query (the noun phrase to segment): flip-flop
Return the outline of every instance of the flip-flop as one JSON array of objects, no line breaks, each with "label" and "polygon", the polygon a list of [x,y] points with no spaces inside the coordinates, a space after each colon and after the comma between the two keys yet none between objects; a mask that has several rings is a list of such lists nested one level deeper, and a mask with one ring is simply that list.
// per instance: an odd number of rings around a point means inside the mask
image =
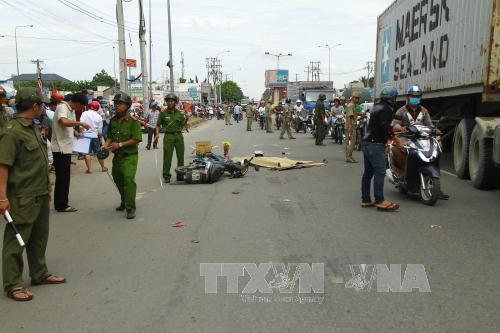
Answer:
[{"label": "flip-flop", "polygon": [[[33,295],[29,292],[29,290],[23,287],[19,287],[11,289],[7,292],[7,296],[13,300],[15,301],[22,302],[30,301],[33,299]],[[24,294],[28,296],[27,298],[20,298],[15,295],[21,295],[19,294]]]},{"label": "flip-flop", "polygon": [[387,201],[385,201],[383,202],[375,205],[379,211],[392,212],[396,211],[400,208],[399,204]]},{"label": "flip-flop", "polygon": [[[54,275],[50,275],[40,280],[42,281],[31,281],[31,285],[35,285],[34,286],[38,285],[42,285],[61,284],[66,283],[66,279],[62,277],[59,277]],[[56,278],[61,279],[63,280],[51,280],[51,278]]]}]

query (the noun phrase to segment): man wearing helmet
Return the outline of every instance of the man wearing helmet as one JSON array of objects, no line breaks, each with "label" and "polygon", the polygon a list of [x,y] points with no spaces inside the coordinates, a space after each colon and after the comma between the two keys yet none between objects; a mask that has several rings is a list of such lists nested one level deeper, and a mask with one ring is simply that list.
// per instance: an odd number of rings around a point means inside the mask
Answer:
[{"label": "man wearing helmet", "polygon": [[120,205],[115,210],[122,211],[126,210],[127,214],[127,219],[134,219],[136,207],[135,200],[137,187],[135,182],[138,160],[138,145],[142,140],[141,126],[139,122],[131,117],[129,110],[133,101],[130,96],[122,92],[118,92],[113,99],[115,107],[115,115],[110,121],[108,129],[108,137],[105,145],[102,149],[109,150],[114,153],[113,162],[112,173],[114,181],[120,193],[121,199]]},{"label": "man wearing helmet", "polygon": [[[169,183],[171,178],[170,171],[174,148],[176,152],[177,162],[177,166],[184,166],[184,141],[182,133],[182,129],[185,125],[187,121],[187,118],[184,111],[179,111],[176,107],[179,100],[177,96],[171,93],[164,98],[167,105],[167,109],[159,115],[157,123],[155,140],[158,141],[160,134],[160,128],[163,127],[165,131],[163,143],[163,148],[164,152],[163,159],[163,176],[165,183]],[[177,181],[182,181],[183,179],[182,175],[177,175]]]},{"label": "man wearing helmet", "polygon": [[284,138],[285,131],[286,132],[289,139],[295,139],[291,133],[290,124],[292,116],[291,106],[290,108],[291,100],[287,99],[285,105],[283,109],[283,120],[282,129],[280,135],[280,139]]},{"label": "man wearing helmet", "polygon": [[246,107],[247,128],[246,130],[249,131],[251,131],[252,123],[253,117],[254,119],[255,108],[253,105],[253,100],[251,100]]},{"label": "man wearing helmet", "polygon": [[[421,104],[423,92],[418,85],[413,85],[408,88],[406,104],[397,111],[393,121],[394,130],[399,132],[403,131],[408,127],[414,124],[420,124],[431,127],[434,127],[429,111],[423,106]],[[406,139],[397,135],[393,137],[395,144],[393,148],[394,163],[395,171],[398,176],[402,173],[405,167],[405,157],[403,151]],[[440,200],[449,200],[449,195],[440,192]]]},{"label": "man wearing helmet", "polygon": [[355,146],[356,142],[357,130],[357,113],[356,108],[359,104],[360,100],[360,94],[357,92],[353,92],[351,98],[351,102],[345,107],[346,117],[346,163],[358,163],[352,156]]},{"label": "man wearing helmet", "polygon": [[[387,86],[382,89],[380,96],[380,102],[375,105],[371,114],[366,134],[362,141],[362,148],[364,159],[364,173],[362,179],[362,207],[369,207],[376,206],[378,210],[387,211],[396,211],[400,206],[395,203],[384,200],[384,179],[386,170],[385,153],[385,145],[391,132],[391,125],[393,117],[393,108],[396,101],[397,91],[393,86]],[[375,201],[372,201],[370,191],[372,177],[374,180],[373,182]]]}]

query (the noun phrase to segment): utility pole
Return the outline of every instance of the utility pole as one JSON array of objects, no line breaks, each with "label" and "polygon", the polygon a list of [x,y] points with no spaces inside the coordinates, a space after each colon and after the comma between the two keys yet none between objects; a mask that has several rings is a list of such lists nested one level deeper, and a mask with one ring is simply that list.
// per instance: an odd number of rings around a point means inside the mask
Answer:
[{"label": "utility pole", "polygon": [[375,62],[371,61],[367,62],[367,86],[370,87],[370,78],[373,74],[374,76],[375,66]]},{"label": "utility pole", "polygon": [[[206,58],[207,66],[207,83],[211,84],[210,83],[211,79],[213,83],[214,95],[214,103],[217,103],[218,98],[217,87],[217,83],[219,75],[218,74],[218,58]],[[209,103],[210,101],[210,89],[209,91]]]},{"label": "utility pole", "polygon": [[152,50],[152,28],[151,30],[152,22],[152,13],[151,0],[149,0],[149,93],[152,98]]},{"label": "utility pole", "polygon": [[181,78],[184,79],[185,79],[185,68],[184,55],[182,51],[181,54]]},{"label": "utility pole", "polygon": [[298,78],[300,74],[296,73],[295,75],[296,77],[296,81],[294,82],[298,82]]},{"label": "utility pole", "polygon": [[37,70],[37,81],[39,89],[40,95],[42,95],[43,94],[42,87],[41,71],[42,69],[40,65],[41,63],[42,65],[43,61],[42,61],[38,59],[30,61],[34,64],[36,64]]},{"label": "utility pole", "polygon": [[174,78],[173,65],[172,44],[171,22],[170,5],[170,0],[167,0],[168,18],[168,25],[169,45],[169,61],[170,67],[169,65],[170,71],[170,92],[174,94]]},{"label": "utility pole", "polygon": [[147,63],[146,45],[146,41],[145,37],[146,31],[145,27],[146,27],[143,8],[143,4],[142,0],[139,0],[139,10],[140,22],[139,33],[140,43],[141,65],[142,76],[143,98],[143,107],[144,109],[148,108],[149,102],[149,91],[150,93],[149,84],[148,69]]},{"label": "utility pole", "polygon": [[320,61],[311,61],[310,66],[311,75],[312,77],[312,81],[320,81],[321,63]]},{"label": "utility pole", "polygon": [[117,88],[117,84],[116,71],[116,59],[115,50],[115,46],[113,46],[113,62],[114,82],[114,88],[116,93]]},{"label": "utility pole", "polygon": [[117,0],[116,7],[116,13],[118,29],[119,56],[120,81],[120,90],[128,94],[128,82],[127,78],[126,57],[125,35],[124,22],[124,17],[122,0]]},{"label": "utility pole", "polygon": [[306,68],[304,72],[308,73],[307,74],[307,80],[309,83],[310,79],[309,81],[310,77],[310,66],[308,66],[310,65],[306,66]]}]

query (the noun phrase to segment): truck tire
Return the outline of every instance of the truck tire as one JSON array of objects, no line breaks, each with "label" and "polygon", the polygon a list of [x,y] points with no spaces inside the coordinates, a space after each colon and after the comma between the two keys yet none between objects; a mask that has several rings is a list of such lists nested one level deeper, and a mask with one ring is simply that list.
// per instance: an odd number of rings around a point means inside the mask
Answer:
[{"label": "truck tire", "polygon": [[471,134],[475,125],[475,120],[470,118],[463,118],[459,124],[456,128],[453,141],[453,160],[455,172],[458,178],[463,179],[469,179],[469,145]]},{"label": "truck tire", "polygon": [[479,126],[476,126],[472,132],[469,149],[469,165],[470,175],[473,186],[479,189],[486,190],[492,189],[497,187],[499,183],[499,174],[493,162],[493,141],[489,138],[483,138]]}]

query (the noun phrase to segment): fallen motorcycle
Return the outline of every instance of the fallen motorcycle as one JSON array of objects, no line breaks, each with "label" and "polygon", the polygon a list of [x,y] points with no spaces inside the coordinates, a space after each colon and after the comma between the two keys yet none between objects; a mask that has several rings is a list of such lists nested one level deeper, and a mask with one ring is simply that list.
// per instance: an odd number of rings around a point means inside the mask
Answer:
[{"label": "fallen motorcycle", "polygon": [[222,155],[211,154],[205,157],[201,157],[197,158],[187,166],[182,166],[175,169],[176,175],[183,177],[186,183],[192,184],[195,183],[213,183],[220,179],[220,178],[225,172],[229,173],[230,178],[237,178],[242,177],[246,174],[251,163],[252,158],[249,160],[244,160],[243,164],[239,162],[235,162],[229,159],[225,159]]}]

